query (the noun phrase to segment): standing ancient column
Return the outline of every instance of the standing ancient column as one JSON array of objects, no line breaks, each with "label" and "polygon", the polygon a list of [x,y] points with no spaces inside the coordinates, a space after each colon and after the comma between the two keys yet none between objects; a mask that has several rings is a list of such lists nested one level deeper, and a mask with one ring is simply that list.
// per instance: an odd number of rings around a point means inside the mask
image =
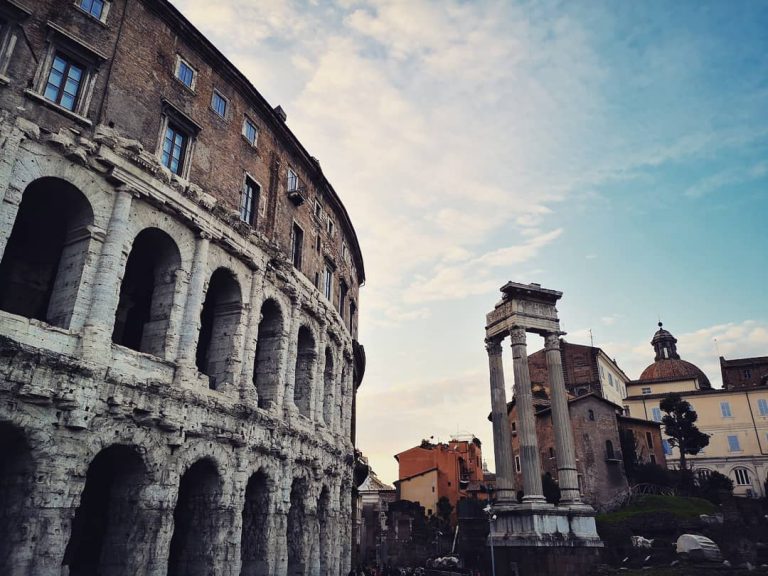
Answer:
[{"label": "standing ancient column", "polygon": [[516,499],[512,450],[503,369],[501,340],[486,339],[486,348],[488,353],[492,408],[492,419],[494,450],[496,466],[496,486],[497,502],[502,503],[514,503]]},{"label": "standing ancient column", "polygon": [[575,504],[581,502],[576,465],[575,451],[567,397],[564,380],[559,336],[558,332],[545,335],[546,364],[549,378],[553,426],[554,430],[559,484],[562,504]]},{"label": "standing ancient column", "polygon": [[176,375],[184,379],[196,371],[195,363],[196,359],[196,350],[200,326],[200,316],[205,294],[205,285],[207,273],[207,265],[210,237],[205,233],[201,233],[197,239],[195,252],[189,281],[187,289],[179,347],[178,362],[180,369]]},{"label": "standing ancient column", "polygon": [[527,355],[526,332],[524,328],[516,327],[510,330],[511,345],[513,358],[514,381],[514,394],[517,408],[519,448],[523,480],[524,502],[535,503],[544,503],[541,473],[540,458],[536,433],[535,416],[533,404]]},{"label": "standing ancient column", "polygon": [[128,221],[132,203],[133,193],[129,187],[121,186],[116,191],[109,225],[99,258],[92,291],[92,301],[84,326],[83,356],[89,359],[106,358],[112,341],[112,334],[119,297],[124,252],[128,239],[129,232]]}]

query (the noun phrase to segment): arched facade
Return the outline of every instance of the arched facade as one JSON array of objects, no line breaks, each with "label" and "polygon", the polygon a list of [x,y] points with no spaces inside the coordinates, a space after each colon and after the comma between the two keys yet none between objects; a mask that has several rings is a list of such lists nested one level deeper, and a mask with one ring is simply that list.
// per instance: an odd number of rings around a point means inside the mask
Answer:
[{"label": "arched facade", "polygon": [[[1,56],[10,60],[0,105],[0,137],[5,144],[0,174],[0,375],[0,530],[9,536],[0,543],[0,572],[8,576],[167,575],[265,576],[347,574],[351,563],[353,400],[364,370],[364,355],[357,339],[357,308],[365,271],[355,231],[335,190],[280,116],[221,55],[200,47],[205,41],[166,0],[112,2],[102,24],[73,5],[41,0],[33,15],[14,7],[0,7],[3,38],[29,38]],[[82,69],[84,82],[70,108],[45,96],[55,58],[66,58]],[[334,260],[333,293],[344,287],[344,297],[329,299],[311,281],[326,259]],[[214,90],[228,98],[227,123],[211,117],[211,106],[200,98]],[[197,74],[194,92],[177,76],[181,59]],[[110,55],[123,53],[153,64],[148,71]],[[295,245],[301,238],[322,244],[322,253]],[[147,54],[146,35],[159,39]]]}]

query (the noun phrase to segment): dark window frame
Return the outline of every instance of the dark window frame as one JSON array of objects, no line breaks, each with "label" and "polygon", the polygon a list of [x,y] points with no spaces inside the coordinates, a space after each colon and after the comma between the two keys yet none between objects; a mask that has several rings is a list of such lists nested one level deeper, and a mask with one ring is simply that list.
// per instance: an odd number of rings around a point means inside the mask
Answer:
[{"label": "dark window frame", "polygon": [[244,181],[243,189],[241,193],[240,214],[241,220],[254,228],[258,220],[258,211],[261,188],[257,182],[246,174]]}]

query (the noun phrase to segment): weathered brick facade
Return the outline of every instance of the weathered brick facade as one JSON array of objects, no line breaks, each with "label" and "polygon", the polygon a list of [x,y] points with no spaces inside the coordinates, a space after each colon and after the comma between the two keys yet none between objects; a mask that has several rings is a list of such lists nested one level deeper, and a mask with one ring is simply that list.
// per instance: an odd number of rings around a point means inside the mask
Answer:
[{"label": "weathered brick facade", "polygon": [[[108,575],[188,575],[347,574],[350,565],[354,398],[364,371],[365,355],[357,340],[358,288],[365,278],[361,251],[345,208],[318,165],[286,126],[285,120],[211,44],[165,0],[114,0],[105,2],[2,0],[0,6],[0,303],[0,534],[0,573],[17,576]],[[188,87],[180,61],[194,71]],[[214,103],[214,91],[227,100]]]}]

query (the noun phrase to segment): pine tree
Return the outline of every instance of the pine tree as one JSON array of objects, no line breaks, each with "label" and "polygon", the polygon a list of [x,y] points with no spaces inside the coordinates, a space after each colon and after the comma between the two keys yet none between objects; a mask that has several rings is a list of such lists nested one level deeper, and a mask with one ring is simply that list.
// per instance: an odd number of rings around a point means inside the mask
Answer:
[{"label": "pine tree", "polygon": [[680,450],[680,470],[687,470],[686,454],[695,455],[709,444],[709,435],[701,432],[695,424],[698,418],[697,413],[692,409],[690,404],[677,393],[668,393],[660,403],[660,408],[665,414],[662,419],[665,434],[669,437],[669,443]]}]

